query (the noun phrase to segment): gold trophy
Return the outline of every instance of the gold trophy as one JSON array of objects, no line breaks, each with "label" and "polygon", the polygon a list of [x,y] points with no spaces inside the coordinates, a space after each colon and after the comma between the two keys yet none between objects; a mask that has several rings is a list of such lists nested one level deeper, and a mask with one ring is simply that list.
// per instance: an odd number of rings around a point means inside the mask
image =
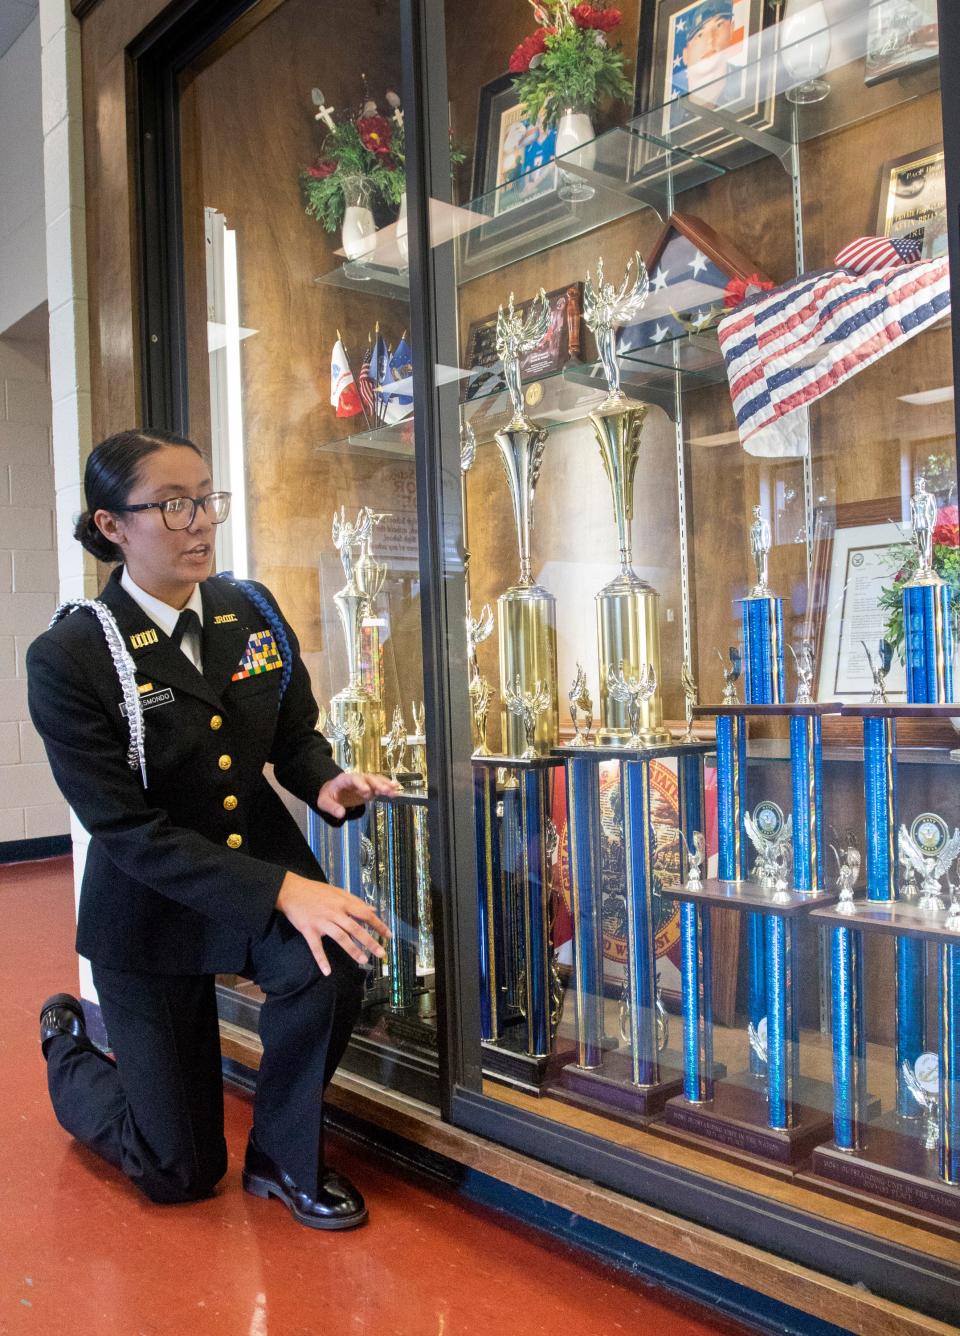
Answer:
[{"label": "gold trophy", "polygon": [[502,713],[502,749],[507,755],[518,756],[529,748],[521,718],[506,707],[506,692],[517,688],[526,696],[540,687],[547,700],[537,714],[533,750],[536,755],[545,755],[558,741],[559,716],[556,641],[556,600],[546,589],[534,583],[531,572],[530,539],[533,523],[533,503],[548,432],[528,418],[524,410],[520,368],[520,355],[537,347],[549,327],[550,309],[543,288],[526,318],[514,309],[513,293],[506,314],[500,306],[496,330],[496,343],[514,413],[507,427],[495,434],[512,501],[517,532],[520,563],[519,580],[498,598],[498,617]]},{"label": "gold trophy", "polygon": [[[620,572],[596,596],[601,692],[598,744],[608,746],[625,746],[631,735],[625,704],[608,690],[610,673],[623,664],[628,674],[638,676],[645,665],[660,679],[659,594],[633,570],[631,529],[635,477],[643,427],[650,405],[630,401],[621,389],[615,330],[636,317],[647,300],[650,279],[639,251],[629,263],[620,289],[604,282],[602,260],[598,261],[596,285],[588,272],[584,289],[584,320],[595,336],[608,388],[607,398],[590,416],[611,490],[620,551]],[[638,734],[645,746],[669,743],[672,735],[663,726],[660,694],[658,690],[644,702]]]},{"label": "gold trophy", "polygon": [[383,584],[387,569],[371,557],[368,539],[376,519],[368,508],[362,508],[354,525],[348,522],[342,507],[334,516],[332,534],[334,543],[339,553],[347,584],[332,597],[343,628],[347,648],[348,684],[331,701],[331,733],[343,750],[339,759],[346,769],[356,769],[363,772],[378,772],[381,767],[381,739],[384,732],[384,722],[381,702],[362,680],[361,663],[361,629]]}]

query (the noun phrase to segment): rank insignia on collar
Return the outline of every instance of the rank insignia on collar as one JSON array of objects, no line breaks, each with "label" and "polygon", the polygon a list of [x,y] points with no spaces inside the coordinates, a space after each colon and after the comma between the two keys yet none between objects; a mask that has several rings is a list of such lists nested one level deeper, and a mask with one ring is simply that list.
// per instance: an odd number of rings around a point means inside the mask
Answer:
[{"label": "rank insignia on collar", "polygon": [[245,651],[237,670],[231,677],[231,681],[240,681],[252,676],[284,667],[283,662],[276,645],[272,632],[267,628],[250,635]]},{"label": "rank insignia on collar", "polygon": [[138,650],[146,647],[150,645],[158,643],[158,634],[156,630],[151,628],[134,634],[130,636],[130,644],[132,649]]},{"label": "rank insignia on collar", "polygon": [[214,616],[214,624],[217,625],[237,622],[237,615],[233,613],[228,613],[224,614],[219,614]]}]

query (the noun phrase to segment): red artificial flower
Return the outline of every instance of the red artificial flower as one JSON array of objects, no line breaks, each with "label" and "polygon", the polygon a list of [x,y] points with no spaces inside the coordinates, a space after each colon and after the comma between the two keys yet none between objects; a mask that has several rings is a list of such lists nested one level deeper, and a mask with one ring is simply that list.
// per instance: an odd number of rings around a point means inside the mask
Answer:
[{"label": "red artificial flower", "polygon": [[389,156],[392,139],[392,128],[390,122],[379,114],[360,118],[357,123],[358,132],[364,146],[378,157],[383,158]]},{"label": "red artificial flower", "polygon": [[311,177],[317,179],[324,179],[334,173],[337,169],[337,163],[331,160],[320,160],[318,159],[316,163],[307,169],[307,174]]},{"label": "red artificial flower", "polygon": [[529,70],[531,61],[535,56],[543,54],[546,48],[546,34],[553,29],[538,28],[535,32],[521,41],[514,50],[509,61],[509,72],[515,74],[525,73]]},{"label": "red artificial flower", "polygon": [[941,545],[949,547],[960,547],[960,514],[956,505],[941,507],[933,533],[933,541],[935,545]]},{"label": "red artificial flower", "polygon": [[606,32],[620,25],[623,16],[620,10],[613,8],[596,8],[590,3],[580,3],[573,7],[570,12],[575,24],[582,29],[593,29]]},{"label": "red artificial flower", "polygon": [[761,291],[770,290],[776,285],[772,282],[761,278],[759,274],[755,273],[744,279],[735,277],[730,280],[725,289],[724,300],[725,310],[732,311],[741,305],[749,298]]}]

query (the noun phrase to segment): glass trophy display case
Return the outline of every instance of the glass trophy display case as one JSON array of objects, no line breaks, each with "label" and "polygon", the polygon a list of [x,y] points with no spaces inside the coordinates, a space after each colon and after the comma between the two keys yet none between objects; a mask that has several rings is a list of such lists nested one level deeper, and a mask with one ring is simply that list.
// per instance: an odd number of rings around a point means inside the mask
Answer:
[{"label": "glass trophy display case", "polygon": [[[221,536],[218,567],[266,584],[295,629],[320,709],[319,725],[344,769],[390,773],[402,786],[396,797],[371,804],[363,818],[333,829],[315,812],[297,808],[304,832],[330,880],[369,900],[393,929],[387,961],[369,970],[364,1008],[346,1065],[437,1102],[435,953],[429,880],[417,501],[413,456],[411,363],[414,355],[404,271],[404,123],[397,14],[380,14],[369,32],[363,68],[334,70],[327,52],[349,42],[352,20],[345,9],[318,30],[309,0],[289,0],[261,21],[209,48],[179,75],[180,167],[187,383],[192,434],[211,454],[218,478],[235,493],[233,513]],[[256,1031],[259,991],[243,979],[223,978],[218,989],[226,1031]],[[394,259],[394,282],[385,283],[363,268],[375,248]]]},{"label": "glass trophy display case", "polygon": [[[402,789],[339,830],[304,811],[302,825],[330,878],[376,904],[394,930],[387,961],[373,971],[346,1067],[439,1105],[445,1118],[535,1157],[942,1317],[960,1304],[960,712],[955,678],[960,567],[948,200],[958,170],[944,147],[948,63],[933,4],[637,0],[622,6],[420,3],[338,7],[318,26],[312,0],[259,6],[182,70],[177,83],[185,360],[191,428],[236,496],[219,563],[272,589],[295,630],[340,764],[392,773]],[[593,103],[564,93],[560,41],[600,45],[609,79]],[[225,1034],[255,1030],[258,997],[243,980],[220,981]]]},{"label": "glass trophy display case", "polygon": [[[911,1246],[960,1261],[957,1038],[960,896],[955,684],[957,488],[942,109],[933,15],[923,31],[878,5],[697,6],[660,3],[621,12],[622,34],[640,39],[632,116],[599,104],[579,142],[526,103],[568,27],[602,22],[553,5],[549,34],[516,20],[511,85],[478,49],[478,23],[447,21],[446,68],[455,138],[479,108],[468,203],[453,240],[432,230],[433,262],[457,303],[436,360],[460,367],[460,385],[440,386],[446,469],[462,464],[460,545],[445,564],[452,697],[470,717],[475,858],[478,1066],[452,1103],[467,1125],[669,1207],[678,1199],[659,1178],[693,1169],[826,1220],[908,1229]],[[525,151],[553,131],[561,151],[545,160]],[[715,64],[691,51],[714,23]],[[466,757],[450,773],[467,803]],[[463,580],[467,657],[455,584]]]}]

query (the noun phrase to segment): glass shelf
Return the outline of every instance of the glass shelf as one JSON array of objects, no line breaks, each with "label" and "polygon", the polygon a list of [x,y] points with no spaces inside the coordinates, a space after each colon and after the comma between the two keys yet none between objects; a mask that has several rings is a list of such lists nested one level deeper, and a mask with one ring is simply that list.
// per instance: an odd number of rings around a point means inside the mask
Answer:
[{"label": "glass shelf", "polygon": [[[777,158],[789,175],[797,174],[796,146],[890,110],[940,87],[937,60],[871,85],[866,83],[867,10],[835,20],[829,28],[830,52],[822,75],[830,90],[820,102],[796,105],[786,96],[797,81],[789,75],[790,46],[781,45],[780,25],[771,25],[753,39],[738,87],[751,89],[751,113],[744,113],[742,97],[732,101],[726,78],[671,100],[597,136],[594,140],[459,207],[431,200],[431,246],[454,245],[458,285],[462,285],[647,207],[666,219],[678,195],[764,156]],[[406,301],[409,277],[397,245],[396,224],[378,231],[376,247],[363,261],[346,261],[314,281]],[[563,186],[574,180],[593,190],[590,197],[575,203],[562,198]]]}]

